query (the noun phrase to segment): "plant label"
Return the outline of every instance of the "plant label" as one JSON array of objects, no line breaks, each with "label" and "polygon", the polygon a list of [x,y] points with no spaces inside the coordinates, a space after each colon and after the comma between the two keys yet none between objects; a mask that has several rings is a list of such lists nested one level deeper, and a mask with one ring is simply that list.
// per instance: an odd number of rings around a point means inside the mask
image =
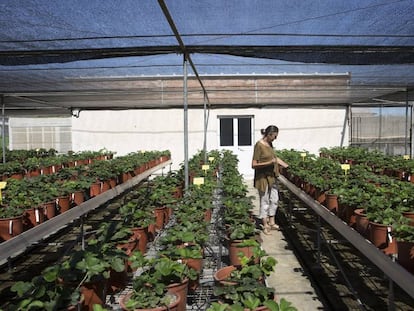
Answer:
[{"label": "plant label", "polygon": [[194,177],[193,182],[193,184],[198,186],[204,184],[204,177]]}]

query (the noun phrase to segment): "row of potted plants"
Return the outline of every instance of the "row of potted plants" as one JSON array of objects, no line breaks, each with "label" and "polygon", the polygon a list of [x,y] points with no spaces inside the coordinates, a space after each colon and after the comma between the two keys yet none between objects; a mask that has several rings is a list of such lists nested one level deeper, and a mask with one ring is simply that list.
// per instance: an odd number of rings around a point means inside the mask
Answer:
[{"label": "row of potted plants", "polygon": [[274,270],[277,261],[263,250],[260,243],[260,237],[253,215],[253,205],[252,198],[247,196],[248,188],[237,169],[238,159],[232,152],[224,151],[220,179],[222,211],[221,229],[228,252],[228,265],[216,271],[214,275],[215,282],[214,293],[218,300],[209,307],[208,311],[227,310],[278,310],[295,311],[296,309],[291,303],[282,298],[277,302],[274,288],[267,287],[265,280]]},{"label": "row of potted plants", "polygon": [[48,149],[44,148],[30,149],[15,149],[11,150],[7,148],[6,147],[5,152],[3,156],[3,150],[0,150],[0,154],[1,158],[5,158],[6,162],[15,161],[22,163],[28,158],[36,157],[37,158],[42,158],[46,157],[55,156],[58,152],[57,150],[52,148]]},{"label": "row of potted plants", "polygon": [[29,178],[34,176],[52,174],[57,172],[64,167],[71,167],[86,164],[90,164],[97,160],[105,160],[112,159],[115,153],[107,150],[93,151],[69,152],[66,154],[57,154],[56,150],[52,149],[48,151],[44,150],[15,150],[9,151],[5,154],[16,154],[19,156],[8,156],[9,160],[0,164],[0,175],[2,180],[7,180],[8,178],[21,179],[25,177]]},{"label": "row of potted plants", "polygon": [[19,180],[10,178],[2,192],[2,199],[0,209],[0,240],[7,240],[34,226],[39,224],[46,220],[66,211],[70,208],[80,204],[86,200],[114,187],[119,184],[170,158],[170,153],[166,151],[149,151],[144,153],[140,152],[132,153],[125,156],[103,161],[95,161],[90,164],[63,168],[54,174],[38,176]]},{"label": "row of potted plants", "polygon": [[[409,254],[413,248],[414,238],[413,220],[409,217],[414,217],[414,189],[413,185],[392,176],[382,174],[383,170],[371,162],[343,160],[356,158],[351,156],[356,151],[351,147],[351,155],[347,156],[345,148],[341,148],[341,157],[335,156],[318,157],[309,153],[292,150],[283,150],[277,153],[282,158],[289,163],[289,168],[281,171],[286,177],[309,194],[368,239],[386,254],[398,254],[398,261],[408,270],[413,272],[412,265],[414,261]],[[323,148],[323,155],[329,155],[329,149]],[[337,160],[339,158],[348,163],[342,163]],[[376,159],[378,152],[374,152]]]},{"label": "row of potted plants", "polygon": [[[199,163],[202,153],[198,153],[190,159],[190,166],[197,176],[204,177],[204,183],[200,185],[190,184],[187,190],[183,193],[184,179],[184,170],[183,165],[178,172],[171,172],[165,177],[159,176],[148,182],[146,198],[154,208],[166,207],[164,216],[168,219],[168,226],[161,228],[162,233],[156,241],[156,258],[151,258],[138,266],[142,271],[132,280],[133,290],[126,296],[121,298],[120,303],[125,310],[140,310],[146,308],[159,308],[159,310],[172,310],[185,311],[187,303],[187,292],[196,290],[199,286],[198,281],[203,269],[203,261],[205,250],[208,241],[212,207],[213,192],[216,187],[214,176],[194,163]],[[181,274],[171,274],[167,268],[175,266],[175,271]],[[216,165],[211,161],[211,166],[208,170],[216,170]],[[214,153],[216,158],[219,153],[211,152],[210,157]],[[156,272],[163,270],[162,275]]]},{"label": "row of potted plants", "polygon": [[320,148],[320,156],[330,158],[342,163],[357,164],[364,164],[372,168],[377,173],[393,177],[395,177],[400,180],[414,182],[414,178],[411,178],[414,173],[414,159],[407,155],[403,156],[399,155],[386,155],[378,150],[369,150],[365,148],[349,146],[350,147],[335,147],[325,148],[327,147]]}]

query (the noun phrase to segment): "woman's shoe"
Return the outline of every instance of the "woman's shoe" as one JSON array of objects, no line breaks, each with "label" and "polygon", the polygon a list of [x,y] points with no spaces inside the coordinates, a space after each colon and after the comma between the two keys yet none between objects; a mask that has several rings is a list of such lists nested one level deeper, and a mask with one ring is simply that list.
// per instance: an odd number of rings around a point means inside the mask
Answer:
[{"label": "woman's shoe", "polygon": [[280,230],[280,228],[277,224],[274,224],[270,225],[270,230]]},{"label": "woman's shoe", "polygon": [[271,234],[271,230],[270,226],[267,225],[265,226],[262,225],[262,231],[265,235],[269,235]]},{"label": "woman's shoe", "polygon": [[270,228],[266,227],[267,228],[264,228],[262,232],[266,235],[271,235],[271,233]]}]

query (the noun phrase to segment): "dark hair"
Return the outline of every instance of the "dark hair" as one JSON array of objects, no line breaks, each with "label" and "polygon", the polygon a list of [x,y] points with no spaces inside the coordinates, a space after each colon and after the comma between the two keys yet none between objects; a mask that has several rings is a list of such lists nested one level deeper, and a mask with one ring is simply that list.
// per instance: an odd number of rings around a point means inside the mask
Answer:
[{"label": "dark hair", "polygon": [[266,136],[270,134],[271,133],[278,133],[279,131],[278,127],[274,125],[270,125],[265,129],[261,129],[261,134],[264,136]]}]

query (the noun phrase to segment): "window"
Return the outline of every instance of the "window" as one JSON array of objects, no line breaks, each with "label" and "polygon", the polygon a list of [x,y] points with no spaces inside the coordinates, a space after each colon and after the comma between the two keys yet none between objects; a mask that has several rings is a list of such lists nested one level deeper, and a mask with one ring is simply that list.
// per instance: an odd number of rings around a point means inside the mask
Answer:
[{"label": "window", "polygon": [[233,146],[234,144],[234,135],[233,118],[220,118],[220,146]]},{"label": "window", "polygon": [[251,118],[238,118],[238,146],[248,146],[252,145],[251,122]]}]

